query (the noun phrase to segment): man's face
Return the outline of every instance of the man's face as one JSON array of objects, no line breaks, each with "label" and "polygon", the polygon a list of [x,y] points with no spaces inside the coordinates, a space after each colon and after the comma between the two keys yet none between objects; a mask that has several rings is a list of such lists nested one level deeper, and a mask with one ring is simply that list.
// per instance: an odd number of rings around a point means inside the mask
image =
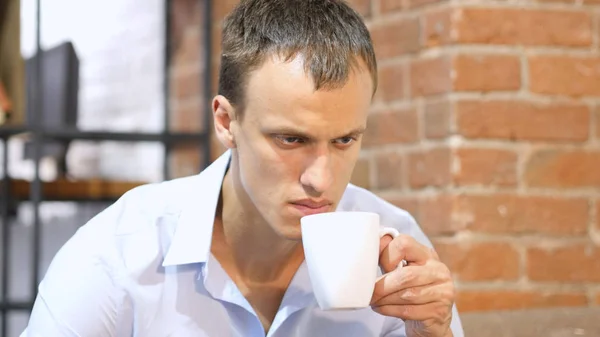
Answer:
[{"label": "man's face", "polygon": [[372,79],[366,67],[361,65],[360,70],[354,70],[343,87],[337,89],[315,91],[312,79],[306,74],[300,56],[289,63],[275,57],[267,60],[263,66],[250,74],[246,92],[246,103],[242,118],[234,119],[229,126],[236,145],[233,155],[237,165],[232,165],[238,180],[238,184],[258,212],[279,235],[291,239],[300,239],[300,218],[305,215],[335,210],[349,181],[360,150],[362,134],[366,126],[368,111],[372,95]]}]

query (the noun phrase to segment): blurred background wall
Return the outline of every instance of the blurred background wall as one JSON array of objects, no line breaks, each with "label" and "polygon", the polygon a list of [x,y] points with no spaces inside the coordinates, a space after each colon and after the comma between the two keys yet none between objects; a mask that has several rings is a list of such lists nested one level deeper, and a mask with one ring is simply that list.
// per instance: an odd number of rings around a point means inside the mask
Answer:
[{"label": "blurred background wall", "polygon": [[[41,44],[43,49],[49,49],[65,42],[72,42],[80,62],[80,77],[78,119],[78,127],[82,130],[101,130],[149,132],[162,130],[163,90],[163,1],[157,0],[138,1],[132,0],[112,0],[90,3],[73,0],[42,1],[41,30]],[[139,143],[126,144],[109,142],[95,143],[76,140],[69,152],[68,159],[72,169],[69,173],[78,178],[101,177],[115,179],[130,179],[146,181],[156,181],[161,179],[162,149],[155,144]],[[26,60],[36,53],[36,0],[20,0],[21,14],[21,54]],[[15,149],[11,151],[10,172],[14,178],[27,178],[33,175],[33,166],[22,158],[21,142],[17,139],[10,142]],[[51,165],[46,165],[41,172],[46,179],[51,179],[55,176]]]},{"label": "blurred background wall", "polygon": [[[78,128],[82,130],[94,130],[159,132],[163,130],[164,88],[164,2],[160,0],[109,0],[97,2],[70,0],[43,0],[41,8],[41,44],[44,51],[66,42],[72,43],[79,59],[79,85]],[[162,158],[164,149],[155,143],[146,143],[74,141],[68,152],[69,180],[87,182],[101,180],[154,182],[162,179]],[[34,251],[32,243],[33,212],[31,202],[22,202],[17,205],[16,216],[7,224],[1,224],[0,228],[10,225],[8,264],[8,295],[2,301],[25,303],[32,297],[32,256]],[[46,202],[40,203],[41,227],[41,259],[39,269],[42,275],[56,252],[80,226],[109,204],[99,202]],[[4,32],[12,42],[10,51],[4,43],[0,53],[14,55],[20,53],[23,59],[30,59],[36,53],[36,0],[10,0],[10,22],[16,22],[21,31],[9,30]],[[24,158],[24,139],[20,137],[10,138],[9,171],[12,179],[32,180],[34,172],[32,160]],[[21,309],[7,312],[8,330],[4,336],[0,331],[0,337],[17,337],[26,323],[29,314]],[[43,181],[51,182],[58,179],[55,163],[45,158],[41,160],[40,173]],[[22,125],[24,111],[19,109],[17,118],[11,118],[10,124]],[[197,167],[190,168],[180,165],[180,171],[188,174],[197,172]],[[0,150],[4,151],[4,144],[0,143]],[[10,85],[8,81],[2,80],[3,84]]]}]

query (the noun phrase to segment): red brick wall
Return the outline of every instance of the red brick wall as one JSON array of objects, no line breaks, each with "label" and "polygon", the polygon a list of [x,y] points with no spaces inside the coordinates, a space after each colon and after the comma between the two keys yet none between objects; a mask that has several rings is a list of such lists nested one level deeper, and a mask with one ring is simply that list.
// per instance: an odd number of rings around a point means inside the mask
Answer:
[{"label": "red brick wall", "polygon": [[[461,1],[449,3],[432,0],[352,0],[353,6],[366,18],[375,43],[380,67],[380,87],[373,106],[363,151],[352,181],[369,189],[413,214],[433,241],[441,256],[453,271],[459,291],[458,302],[460,311],[474,311],[539,307],[600,305],[600,9],[590,1],[525,1],[514,3],[485,1],[471,4]],[[219,0],[213,9],[213,32],[215,51],[212,76],[215,81],[221,19],[237,1]],[[221,154],[222,148],[214,141],[213,158]],[[195,3],[190,0],[176,0],[174,4]],[[184,76],[176,80],[185,88]],[[178,48],[185,48],[186,40]]]},{"label": "red brick wall", "polygon": [[[204,1],[192,0],[172,0],[171,34],[170,93],[170,131],[200,132],[205,130],[203,114],[210,113],[210,102],[205,102],[203,96],[204,84],[203,79],[206,72],[202,47],[204,43],[204,37],[201,29],[204,15]],[[179,145],[172,149],[170,160],[171,173],[172,177],[178,177],[196,174],[201,163],[202,157],[201,151],[203,144],[196,145]]]}]

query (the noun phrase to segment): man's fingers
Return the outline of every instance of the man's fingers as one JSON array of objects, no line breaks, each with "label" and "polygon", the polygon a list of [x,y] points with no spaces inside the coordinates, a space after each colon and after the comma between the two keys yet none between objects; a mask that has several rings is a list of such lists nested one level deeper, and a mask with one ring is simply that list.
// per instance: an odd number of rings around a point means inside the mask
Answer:
[{"label": "man's fingers", "polygon": [[376,281],[372,300],[372,304],[384,297],[407,288],[423,286],[431,284],[437,281],[435,277],[435,270],[428,268],[423,268],[420,266],[406,266],[401,269],[391,272],[384,275]]},{"label": "man's fingers", "polygon": [[416,265],[409,265],[385,274],[380,277],[376,282],[374,289],[372,304],[387,296],[402,290],[438,284],[446,284],[453,285],[451,273],[448,269],[441,261],[431,260],[422,266]]},{"label": "man's fingers", "polygon": [[385,235],[380,239],[379,254],[380,256],[384,249],[386,249],[389,244],[393,239],[394,238],[390,235]]},{"label": "man's fingers", "polygon": [[385,273],[387,273],[397,268],[401,261],[405,260],[410,264],[412,263],[422,265],[429,259],[432,257],[432,252],[430,248],[419,243],[416,240],[409,236],[401,234],[395,238],[380,251],[380,256],[379,263]]},{"label": "man's fingers", "polygon": [[439,324],[443,323],[449,319],[449,314],[450,312],[446,303],[440,302],[432,302],[432,303],[417,305],[386,305],[373,307],[374,311],[386,316],[398,317],[403,320],[422,321],[426,321]]},{"label": "man's fingers", "polygon": [[445,299],[452,298],[452,288],[447,285],[448,284],[434,284],[430,285],[406,288],[382,297],[371,304],[372,306],[399,305],[415,305],[426,304]]}]

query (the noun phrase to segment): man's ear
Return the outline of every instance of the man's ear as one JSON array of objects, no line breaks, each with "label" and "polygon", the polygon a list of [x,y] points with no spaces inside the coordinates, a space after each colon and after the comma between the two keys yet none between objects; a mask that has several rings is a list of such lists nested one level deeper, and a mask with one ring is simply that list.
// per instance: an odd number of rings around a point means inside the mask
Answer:
[{"label": "man's ear", "polygon": [[227,149],[236,148],[234,136],[231,129],[232,122],[235,118],[235,110],[227,98],[221,95],[218,95],[213,98],[212,106],[216,136]]}]

